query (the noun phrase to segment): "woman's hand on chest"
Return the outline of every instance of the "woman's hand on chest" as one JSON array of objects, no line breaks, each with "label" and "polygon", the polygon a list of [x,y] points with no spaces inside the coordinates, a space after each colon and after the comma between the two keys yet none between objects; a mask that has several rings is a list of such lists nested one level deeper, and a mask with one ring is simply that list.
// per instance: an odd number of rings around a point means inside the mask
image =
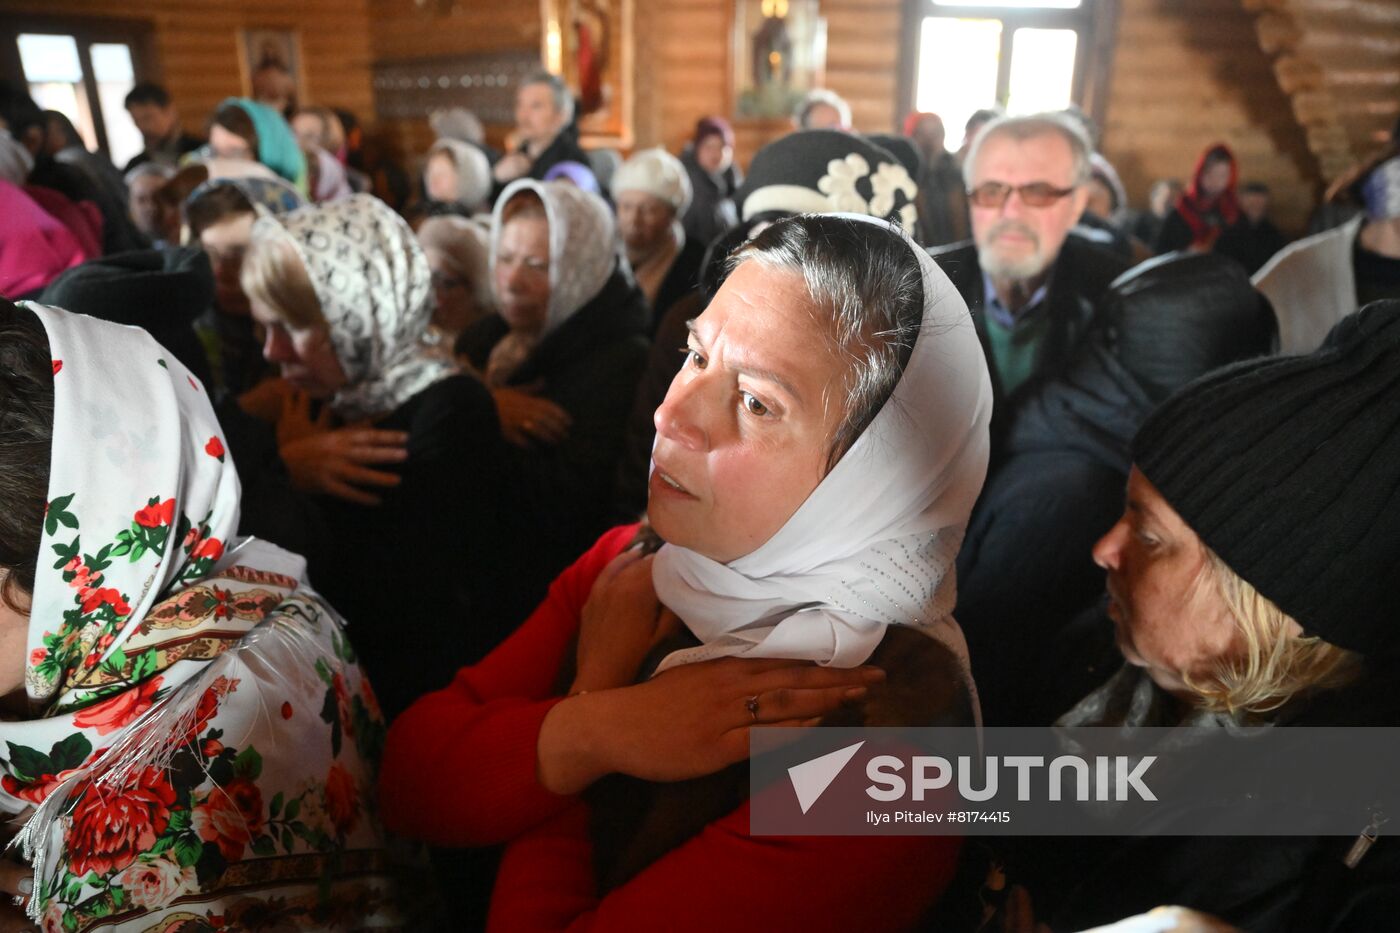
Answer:
[{"label": "woman's hand on chest", "polygon": [[678,631],[681,623],[677,616],[659,602],[652,581],[652,555],[642,556],[637,550],[628,550],[614,558],[596,579],[582,613],[577,652],[576,675],[570,690],[570,694],[622,687],[634,683],[644,659],[658,644]]},{"label": "woman's hand on chest", "polygon": [[721,658],[672,668],[641,684],[571,697],[555,705],[543,720],[538,743],[538,775],[541,785],[558,794],[576,794],[605,774],[621,773],[649,781],[680,781],[712,774],[748,757],[749,729],[755,726],[810,727],[841,706],[863,700],[870,686],[884,681],[885,673],[877,668],[834,669],[792,660]]}]

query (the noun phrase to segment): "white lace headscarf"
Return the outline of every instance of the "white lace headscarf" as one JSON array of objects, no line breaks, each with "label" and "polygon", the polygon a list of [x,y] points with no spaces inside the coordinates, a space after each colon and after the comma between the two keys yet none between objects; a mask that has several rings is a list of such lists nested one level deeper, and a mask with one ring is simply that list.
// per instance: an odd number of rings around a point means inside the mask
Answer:
[{"label": "white lace headscarf", "polygon": [[531,191],[542,200],[548,225],[550,290],[544,327],[538,334],[526,335],[512,332],[496,344],[487,367],[487,383],[501,386],[541,341],[581,309],[601,291],[618,264],[615,221],[611,210],[601,198],[564,181],[543,182],[530,179],[518,179],[506,187],[497,201],[491,218],[490,261],[493,283],[506,206],[521,191]]},{"label": "white lace headscarf", "polygon": [[933,260],[908,236],[883,221],[862,215],[834,215],[877,225],[902,238],[921,265],[924,319],[907,365],[891,395],[872,422],[782,528],[756,550],[725,565],[680,546],[664,545],[653,563],[653,581],[660,601],[678,614],[703,645],[669,654],[657,670],[722,656],[799,659],[845,668],[866,662],[890,625],[914,626],[946,645],[962,660],[969,687],[965,641],[952,615],[956,597],[954,560],[987,469],[992,393],[985,358],[965,303]]},{"label": "white lace headscarf", "polygon": [[426,388],[457,371],[449,362],[433,359],[421,344],[433,311],[431,276],[425,255],[405,221],[381,201],[368,194],[358,194],[341,201],[299,209],[282,216],[262,216],[254,223],[253,238],[286,237],[303,261],[330,330],[330,339],[349,382],[331,397],[332,409],[348,422],[386,415]]}]

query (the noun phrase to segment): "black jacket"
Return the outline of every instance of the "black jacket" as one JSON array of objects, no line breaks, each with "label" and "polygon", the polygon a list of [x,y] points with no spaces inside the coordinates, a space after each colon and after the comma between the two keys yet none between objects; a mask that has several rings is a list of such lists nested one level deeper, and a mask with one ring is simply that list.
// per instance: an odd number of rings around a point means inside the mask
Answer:
[{"label": "black jacket", "polygon": [[[1056,931],[1083,930],[1172,903],[1219,917],[1251,933],[1359,933],[1393,929],[1400,910],[1400,839],[1383,829],[1378,840],[1354,870],[1342,865],[1355,837],[1195,837],[1166,834],[1127,837],[1045,838],[1007,845],[1009,882],[1025,884],[1031,891],[1037,918]],[[1375,727],[1400,725],[1400,691],[1393,676],[1372,672],[1353,686],[1321,695],[1276,717],[1274,728],[1309,727]],[[1221,806],[1228,809],[1230,793],[1250,793],[1247,781],[1238,788],[1221,790]],[[1100,632],[1112,632],[1112,622],[1100,611],[1093,620]],[[1358,833],[1366,825],[1366,807],[1357,803]]]},{"label": "black jacket", "polygon": [[649,332],[654,335],[666,311],[678,300],[698,287],[700,272],[706,253],[705,245],[687,236],[683,247],[679,250],[658,289],[655,300],[652,304],[648,327]]},{"label": "black jacket", "polygon": [[[587,156],[579,144],[575,129],[571,125],[561,131],[531,164],[529,171],[523,176],[542,182],[547,172],[560,162],[571,161],[591,167]],[[496,182],[493,187],[492,197],[493,203],[499,196],[507,185]],[[526,155],[523,145],[515,151]]]},{"label": "black jacket", "polygon": [[739,221],[738,207],[733,199],[742,181],[742,174],[734,163],[725,170],[718,180],[696,163],[692,146],[687,144],[680,157],[690,179],[692,190],[692,200],[683,219],[687,239],[696,242],[703,250],[715,238]]},{"label": "black jacket", "polygon": [[1008,396],[999,379],[986,332],[984,282],[975,244],[969,241],[929,252],[967,303],[988,361],[993,389],[992,464],[999,462],[1005,428],[1017,409],[1041,390],[1042,384],[1060,375],[1081,344],[1103,323],[1098,312],[1100,303],[1111,282],[1129,267],[1129,262],[1072,234],[1065,241],[1054,264],[1045,311],[1050,317],[1050,333],[1041,348],[1034,375]]},{"label": "black jacket", "polygon": [[[643,296],[627,275],[615,270],[599,294],[544,339],[507,383],[519,387],[542,382],[544,396],[564,408],[573,420],[568,436],[560,445],[522,449],[506,444],[508,507],[533,542],[530,572],[536,600],[543,597],[549,582],[611,525],[608,514],[615,468],[621,455],[626,418],[649,350],[645,332],[648,311]],[[460,337],[456,349],[483,372],[492,348],[509,330],[499,314],[477,322]]]},{"label": "black jacket", "polygon": [[328,532],[308,556],[310,583],[346,618],[351,639],[370,676],[387,717],[392,717],[420,694],[447,685],[461,666],[475,662],[519,622],[518,607],[504,602],[517,594],[508,575],[519,557],[508,537],[499,496],[504,455],[494,402],[479,380],[460,374],[432,384],[376,423],[375,427],[408,432],[408,461],[391,469],[402,476],[401,485],[383,491],[380,506],[363,506],[324,496],[317,498]]},{"label": "black jacket", "polygon": [[956,615],[965,633],[988,725],[1036,725],[1041,714],[1030,689],[1047,645],[1077,613],[1102,594],[1102,571],[1091,561],[1092,546],[1121,515],[1133,436],[1152,408],[1181,386],[1222,365],[1270,352],[1275,337],[1273,313],[1237,265],[1219,255],[1195,254],[1149,260],[1113,282],[1097,303],[1098,324],[1054,377],[1043,380],[1002,425],[1000,461],[989,473],[957,560],[959,589]]}]

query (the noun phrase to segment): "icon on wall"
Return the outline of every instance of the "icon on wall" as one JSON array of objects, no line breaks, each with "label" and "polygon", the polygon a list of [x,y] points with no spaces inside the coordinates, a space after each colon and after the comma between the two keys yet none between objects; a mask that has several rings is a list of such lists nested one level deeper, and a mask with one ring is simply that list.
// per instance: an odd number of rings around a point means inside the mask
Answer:
[{"label": "icon on wall", "polygon": [[244,94],[285,114],[295,111],[300,90],[304,84],[301,68],[299,35],[295,30],[280,28],[248,28],[240,31],[240,68]]}]

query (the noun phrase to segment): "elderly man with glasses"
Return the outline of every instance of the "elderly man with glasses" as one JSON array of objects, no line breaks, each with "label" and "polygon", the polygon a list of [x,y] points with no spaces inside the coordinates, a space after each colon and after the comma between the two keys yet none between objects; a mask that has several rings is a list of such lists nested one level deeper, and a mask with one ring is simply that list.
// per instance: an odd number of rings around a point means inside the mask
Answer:
[{"label": "elderly man with glasses", "polygon": [[[1037,384],[1056,375],[1096,322],[1096,306],[1109,283],[1129,266],[1124,260],[1070,233],[1086,206],[1091,147],[1079,126],[1058,113],[996,119],[985,128],[971,148],[963,167],[971,214],[974,240],[932,251],[971,309],[992,369],[996,403],[995,425],[1005,426],[1013,410],[1035,392]],[[994,461],[1000,432],[994,425]]]},{"label": "elderly man with glasses", "polygon": [[[995,119],[977,137],[963,166],[974,240],[931,251],[969,306],[989,363],[993,385],[992,456],[987,482],[972,516],[958,560],[959,599],[955,612],[966,634],[986,722],[996,725],[1026,724],[1022,684],[1034,669],[1044,644],[1102,590],[1089,551],[1122,509],[1123,474],[1074,449],[1081,438],[1066,437],[1086,421],[1068,417],[1069,428],[1027,430],[1046,409],[1063,405],[1063,384],[1075,363],[1109,345],[1110,330],[1105,323],[1108,285],[1128,267],[1127,261],[1071,232],[1087,203],[1091,147],[1078,124],[1059,114]],[[1123,408],[1109,397],[1107,408]]]}]

